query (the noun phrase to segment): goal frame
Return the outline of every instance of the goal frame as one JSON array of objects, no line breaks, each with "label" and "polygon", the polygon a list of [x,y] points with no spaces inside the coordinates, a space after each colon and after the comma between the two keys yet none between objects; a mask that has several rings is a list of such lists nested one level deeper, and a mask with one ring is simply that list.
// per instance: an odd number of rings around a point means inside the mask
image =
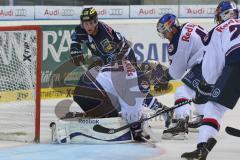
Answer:
[{"label": "goal frame", "polygon": [[0,26],[0,31],[20,31],[31,30],[35,30],[37,34],[37,45],[36,68],[36,88],[35,95],[36,93],[35,106],[35,129],[34,142],[39,143],[40,141],[40,114],[41,106],[40,108],[41,100],[41,72],[42,54],[42,30],[40,26],[31,25],[28,25],[24,26]]}]

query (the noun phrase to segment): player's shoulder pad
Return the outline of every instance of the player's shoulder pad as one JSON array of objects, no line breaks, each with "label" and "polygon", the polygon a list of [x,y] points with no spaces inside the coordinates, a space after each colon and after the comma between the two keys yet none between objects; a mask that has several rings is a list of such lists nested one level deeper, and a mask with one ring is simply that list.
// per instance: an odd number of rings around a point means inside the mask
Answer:
[{"label": "player's shoulder pad", "polygon": [[99,29],[104,31],[112,37],[113,37],[113,33],[115,32],[110,26],[103,22],[99,21],[98,24]]},{"label": "player's shoulder pad", "polygon": [[81,42],[87,40],[88,40],[88,35],[84,28],[83,29],[82,25],[79,25],[75,27],[75,31],[74,32],[71,36],[71,39],[74,41]]},{"label": "player's shoulder pad", "polygon": [[208,33],[204,38],[203,41],[203,43],[206,47],[208,45],[212,37],[214,31],[217,26],[215,27],[210,31]]},{"label": "player's shoulder pad", "polygon": [[183,42],[187,42],[187,43],[191,41],[191,39],[194,35],[196,27],[197,27],[199,26],[191,23],[185,23],[185,25],[184,23],[182,27],[181,40]]}]

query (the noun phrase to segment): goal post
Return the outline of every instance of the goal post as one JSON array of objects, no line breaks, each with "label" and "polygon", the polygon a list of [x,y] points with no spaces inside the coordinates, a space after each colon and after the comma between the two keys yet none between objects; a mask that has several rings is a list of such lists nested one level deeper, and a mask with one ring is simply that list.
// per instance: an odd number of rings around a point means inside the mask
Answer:
[{"label": "goal post", "polygon": [[40,142],[40,113],[41,79],[42,46],[42,32],[40,26],[10,26],[6,27],[0,27],[0,140],[13,140],[29,142]]}]

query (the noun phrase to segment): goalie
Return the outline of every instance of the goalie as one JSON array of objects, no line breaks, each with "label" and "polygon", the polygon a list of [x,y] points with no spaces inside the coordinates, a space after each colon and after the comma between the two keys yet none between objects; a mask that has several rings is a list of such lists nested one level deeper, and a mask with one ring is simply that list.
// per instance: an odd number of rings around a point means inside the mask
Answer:
[{"label": "goalie", "polygon": [[[74,91],[74,95],[73,99],[81,108],[84,112],[84,115],[79,115],[81,116],[93,119],[96,118],[110,119],[106,117],[119,117],[119,111],[121,116],[127,123],[131,123],[140,120],[144,115],[143,111],[145,106],[157,112],[167,107],[157,101],[157,99],[149,94],[150,84],[148,79],[156,85],[161,85],[157,83],[157,79],[160,74],[156,74],[156,68],[159,68],[161,65],[155,61],[150,63],[145,63],[139,67],[138,67],[127,60],[118,60],[120,61],[115,61],[107,65],[100,67],[101,66],[96,66],[92,68],[82,75],[79,81],[77,86]],[[136,124],[138,125],[131,126],[130,129],[134,141],[144,141],[150,137],[143,132],[142,124]],[[167,113],[164,116],[167,121],[170,121],[171,115]],[[74,118],[72,114],[67,114],[67,118]],[[138,68],[147,69],[142,71]],[[109,125],[109,127],[115,127],[110,125]],[[101,136],[107,136],[102,134],[101,134]],[[98,132],[93,134],[99,134]]]}]

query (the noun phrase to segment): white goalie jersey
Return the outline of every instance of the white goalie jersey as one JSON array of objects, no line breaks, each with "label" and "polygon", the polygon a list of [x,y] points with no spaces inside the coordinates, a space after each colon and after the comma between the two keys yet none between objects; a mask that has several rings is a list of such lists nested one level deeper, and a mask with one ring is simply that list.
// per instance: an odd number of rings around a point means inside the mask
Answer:
[{"label": "white goalie jersey", "polygon": [[240,48],[240,20],[238,19],[230,19],[219,25],[210,31],[208,36],[205,40],[205,44],[206,46],[204,49],[204,55],[202,67],[202,72],[203,76],[208,83],[211,84],[215,84],[216,80],[217,80],[226,64],[229,64],[234,62],[235,61],[239,61],[239,56],[237,57],[233,51]]},{"label": "white goalie jersey", "polygon": [[182,77],[186,70],[192,68],[195,64],[199,64],[201,62],[203,54],[202,52],[196,52],[199,50],[204,46],[203,41],[204,37],[207,33],[204,29],[197,25],[195,25],[191,23],[187,23],[182,26],[181,31],[174,36],[172,41],[170,43],[168,49],[169,59],[170,63],[169,72],[172,78],[176,79],[180,79]]},{"label": "white goalie jersey", "polygon": [[107,93],[113,105],[113,106],[121,108],[121,113],[123,118],[127,120],[129,123],[140,119],[142,115],[143,105],[144,100],[149,90],[150,86],[147,80],[138,76],[138,73],[135,67],[127,60],[123,60],[115,62],[108,65],[106,65],[100,68],[98,67],[94,67],[87,72],[96,79],[96,80]]}]

